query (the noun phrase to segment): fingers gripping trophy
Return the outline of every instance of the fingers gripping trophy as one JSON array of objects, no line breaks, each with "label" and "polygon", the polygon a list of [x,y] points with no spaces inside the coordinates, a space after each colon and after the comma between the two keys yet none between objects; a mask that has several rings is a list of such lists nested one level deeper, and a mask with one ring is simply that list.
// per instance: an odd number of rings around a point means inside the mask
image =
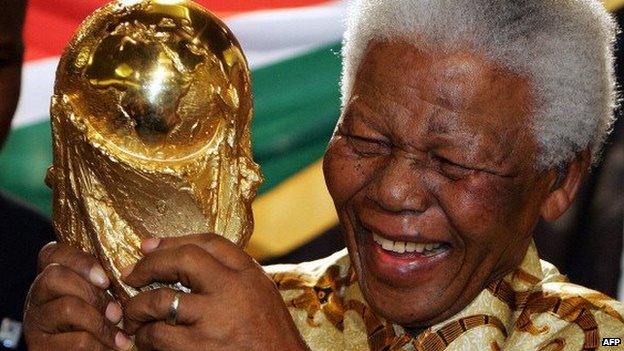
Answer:
[{"label": "fingers gripping trophy", "polygon": [[98,10],[81,25],[60,61],[51,108],[54,151],[54,162],[48,173],[47,182],[54,191],[53,220],[59,239],[95,255],[103,265],[113,283],[112,294],[123,301],[139,292],[121,282],[121,269],[138,261],[141,256],[140,243],[143,238],[177,236],[199,233],[217,233],[242,246],[246,244],[253,230],[251,203],[261,182],[259,167],[252,159],[250,139],[252,104],[249,69],[237,40],[221,21],[194,2],[183,0],[117,0]]}]

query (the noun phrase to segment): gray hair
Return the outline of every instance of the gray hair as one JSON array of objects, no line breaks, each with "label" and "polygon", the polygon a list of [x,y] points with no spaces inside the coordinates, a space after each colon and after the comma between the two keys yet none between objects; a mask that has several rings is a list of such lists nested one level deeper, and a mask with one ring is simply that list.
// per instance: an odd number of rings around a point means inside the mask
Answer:
[{"label": "gray hair", "polygon": [[435,47],[450,50],[469,47],[529,79],[534,100],[533,133],[540,148],[537,167],[543,169],[560,166],[575,158],[579,152],[589,148],[595,163],[615,120],[614,114],[617,98],[615,83],[613,46],[618,29],[615,22],[598,0],[355,0],[350,6],[343,48],[342,102],[344,107],[349,99],[359,65],[371,41],[403,39],[422,50]]}]

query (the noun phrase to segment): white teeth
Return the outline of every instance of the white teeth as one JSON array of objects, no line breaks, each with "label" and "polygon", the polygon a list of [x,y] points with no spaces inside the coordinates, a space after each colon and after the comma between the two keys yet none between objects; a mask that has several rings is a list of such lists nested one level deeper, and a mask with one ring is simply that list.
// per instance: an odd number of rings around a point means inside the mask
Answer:
[{"label": "white teeth", "polygon": [[416,244],[412,242],[407,242],[405,246],[405,251],[408,252],[414,252],[416,248]]},{"label": "white teeth", "polygon": [[425,244],[416,244],[416,252],[421,253],[423,252],[425,248]]},{"label": "white teeth", "polygon": [[404,253],[405,251],[405,247],[406,243],[402,242],[395,242],[393,251],[400,253]]},{"label": "white teeth", "polygon": [[393,251],[394,246],[394,242],[392,241],[383,239],[381,243],[382,244],[382,248],[385,250]]},{"label": "white teeth", "polygon": [[402,254],[402,253],[409,252],[407,253],[416,252],[421,253],[435,250],[441,247],[441,243],[426,244],[420,243],[408,242],[394,241],[386,239],[377,234],[373,233],[373,237],[374,241],[380,245],[385,250],[394,252]]}]

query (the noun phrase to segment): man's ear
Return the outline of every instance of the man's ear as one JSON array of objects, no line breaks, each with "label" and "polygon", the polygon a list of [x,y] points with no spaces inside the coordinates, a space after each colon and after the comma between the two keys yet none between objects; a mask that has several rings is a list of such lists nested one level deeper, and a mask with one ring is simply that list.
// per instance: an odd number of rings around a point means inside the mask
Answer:
[{"label": "man's ear", "polygon": [[552,182],[550,191],[542,204],[540,212],[542,217],[547,221],[555,221],[567,211],[576,197],[581,184],[589,170],[591,156],[588,148],[578,154],[576,158],[568,164],[562,179],[556,180]]}]

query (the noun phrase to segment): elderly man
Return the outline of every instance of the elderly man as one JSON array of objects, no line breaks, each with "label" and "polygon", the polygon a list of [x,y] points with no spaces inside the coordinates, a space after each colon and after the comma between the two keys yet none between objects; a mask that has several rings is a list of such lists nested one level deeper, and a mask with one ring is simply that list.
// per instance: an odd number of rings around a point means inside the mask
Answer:
[{"label": "elderly man", "polygon": [[156,281],[179,282],[191,288],[191,293],[181,294],[165,288],[144,292],[123,304],[124,332],[115,326],[122,318],[122,309],[103,292],[111,284],[94,258],[66,246],[53,244],[41,251],[41,267],[46,267],[32,287],[26,319],[27,337],[31,350],[130,348],[129,333],[141,350],[367,350],[589,350],[618,345],[624,335],[624,306],[600,293],[571,284],[550,264],[540,261],[530,235],[539,219],[554,220],[567,210],[612,125],[615,100],[612,47],[616,26],[597,0],[473,1],[355,1],[350,12],[344,50],[343,113],[325,156],[325,177],[346,234],[347,249],[321,261],[263,269],[237,247],[215,235],[146,240],[141,245],[146,257],[123,273],[126,283],[139,288]]}]

